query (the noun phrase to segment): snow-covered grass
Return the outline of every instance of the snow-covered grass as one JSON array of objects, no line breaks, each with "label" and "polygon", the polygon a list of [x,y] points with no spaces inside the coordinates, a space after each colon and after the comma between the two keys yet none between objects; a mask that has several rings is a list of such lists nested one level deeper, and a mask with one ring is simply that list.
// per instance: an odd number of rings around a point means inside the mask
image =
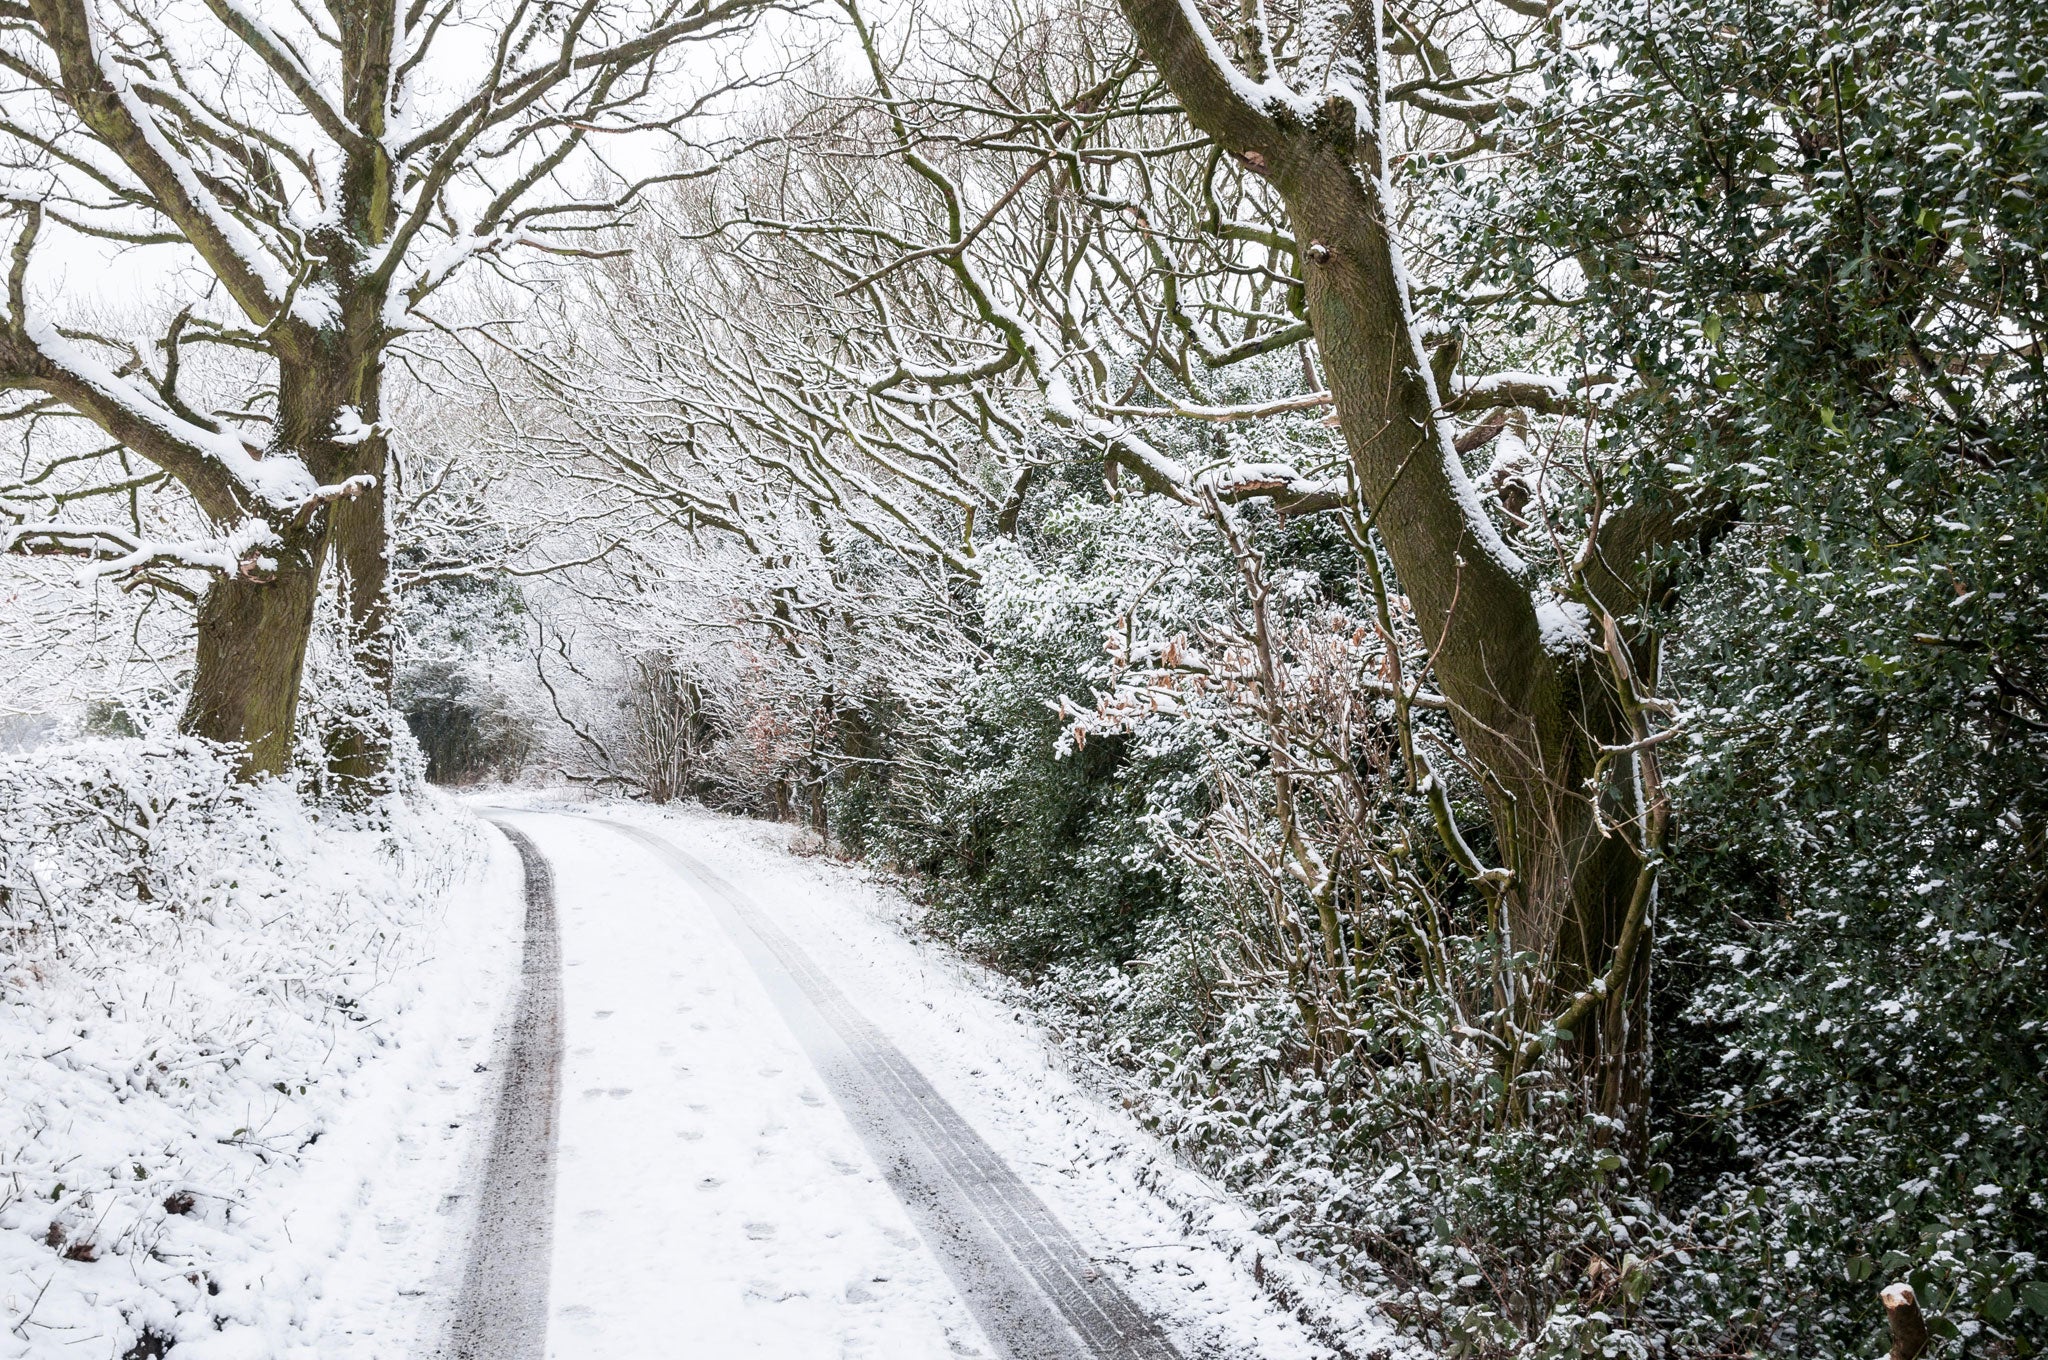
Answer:
[{"label": "snow-covered grass", "polygon": [[[365,818],[309,810],[284,785],[238,788],[218,755],[193,742],[102,741],[0,759],[0,1319],[0,1356],[213,1358],[411,1354],[439,1282],[429,1267],[458,1216],[431,1212],[470,1154],[465,1129],[487,1099],[489,1039],[503,972],[516,965],[518,888],[511,856],[470,816],[425,794]],[[398,1188],[409,1201],[426,1196],[425,1223],[383,1212]]]}]

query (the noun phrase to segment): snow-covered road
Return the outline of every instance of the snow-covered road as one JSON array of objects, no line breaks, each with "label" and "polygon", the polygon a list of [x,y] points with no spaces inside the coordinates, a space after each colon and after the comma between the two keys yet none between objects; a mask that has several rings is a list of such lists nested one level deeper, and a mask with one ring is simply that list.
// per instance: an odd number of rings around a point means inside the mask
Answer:
[{"label": "snow-covered road", "polygon": [[[775,852],[709,817],[502,811],[552,867],[561,954],[561,1066],[550,1272],[529,1282],[529,1299],[545,1298],[546,1354],[564,1360],[646,1356],[879,1357],[1305,1357],[1331,1354],[1263,1296],[1247,1270],[1146,1187],[1167,1174],[1134,1150],[1115,1115],[1079,1094],[1051,1063],[1041,1037],[887,919],[871,886]],[[486,1201],[477,1238],[487,1252],[501,1221]]]}]

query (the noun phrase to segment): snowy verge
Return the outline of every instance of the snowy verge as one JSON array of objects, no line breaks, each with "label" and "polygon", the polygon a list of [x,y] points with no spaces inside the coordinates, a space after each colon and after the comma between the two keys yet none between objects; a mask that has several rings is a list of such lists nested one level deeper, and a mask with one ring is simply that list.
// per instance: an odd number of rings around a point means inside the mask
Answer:
[{"label": "snowy verge", "polygon": [[460,1179],[491,1097],[490,1036],[517,953],[520,902],[516,858],[477,821],[431,794],[395,801],[371,819],[308,810],[285,786],[237,787],[219,756],[194,741],[93,742],[0,761],[0,1174],[0,1357],[51,1355],[231,1360],[414,1354],[450,1287],[440,1263],[458,1255]]}]

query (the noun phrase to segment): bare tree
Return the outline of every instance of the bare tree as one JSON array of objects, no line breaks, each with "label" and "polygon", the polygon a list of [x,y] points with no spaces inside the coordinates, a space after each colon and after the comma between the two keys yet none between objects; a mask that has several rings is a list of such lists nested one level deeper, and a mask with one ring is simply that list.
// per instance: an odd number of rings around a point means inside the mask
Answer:
[{"label": "bare tree", "polygon": [[[749,82],[698,62],[686,98],[672,96],[680,53],[735,37],[776,0],[346,0],[256,8],[237,0],[7,0],[0,4],[0,63],[6,82],[0,137],[13,237],[0,335],[0,384],[28,395],[5,414],[25,421],[80,420],[178,484],[212,528],[187,542],[149,538],[117,523],[10,515],[0,547],[91,556],[112,572],[162,581],[201,572],[196,671],[183,726],[198,735],[243,745],[245,775],[280,771],[289,760],[303,658],[324,564],[334,559],[361,670],[388,691],[391,649],[388,479],[392,435],[382,418],[386,358],[408,330],[428,325],[427,303],[470,264],[585,253],[653,181],[702,172],[701,154],[650,176],[613,163],[610,147],[648,133],[673,133],[710,101]],[[187,295],[146,343],[77,325],[38,292],[38,258],[59,236],[176,249],[187,268],[170,280]],[[338,737],[328,758],[345,782],[373,786],[385,765],[384,742],[357,729]],[[199,396],[192,359],[223,355]]]},{"label": "bare tree", "polygon": [[[1549,8],[1515,0],[1476,6],[1257,6],[1214,13],[1178,0],[1124,4],[1129,29],[1087,3],[937,18],[913,6],[881,33],[852,0],[842,6],[861,53],[858,74],[789,100],[755,156],[711,190],[679,199],[670,267],[643,280],[667,305],[630,323],[670,426],[627,460],[657,446],[685,470],[658,478],[690,521],[749,535],[749,514],[696,455],[714,431],[752,470],[900,552],[973,575],[977,532],[1012,533],[1034,477],[1058,463],[1099,459],[1106,477],[1188,505],[1268,500],[1284,514],[1337,513],[1366,558],[1382,544],[1413,640],[1403,705],[1425,681],[1440,700],[1491,822],[1491,841],[1461,831],[1425,753],[1405,766],[1472,890],[1494,905],[1513,955],[1542,961],[1507,985],[1499,1038],[1515,1070],[1566,1042],[1606,1110],[1637,1105],[1648,928],[1665,816],[1655,756],[1670,710],[1655,694],[1655,643],[1641,620],[1650,550],[1688,522],[1683,506],[1616,506],[1583,436],[1557,433],[1534,455],[1532,416],[1586,419],[1609,374],[1465,370],[1473,356],[1512,352],[1458,322],[1487,308],[1424,258],[1432,205],[1392,183],[1397,157],[1478,163],[1498,146],[1497,124],[1562,38]],[[1462,460],[1497,444],[1491,509]],[[1554,482],[1575,471],[1585,514],[1556,519]]]}]

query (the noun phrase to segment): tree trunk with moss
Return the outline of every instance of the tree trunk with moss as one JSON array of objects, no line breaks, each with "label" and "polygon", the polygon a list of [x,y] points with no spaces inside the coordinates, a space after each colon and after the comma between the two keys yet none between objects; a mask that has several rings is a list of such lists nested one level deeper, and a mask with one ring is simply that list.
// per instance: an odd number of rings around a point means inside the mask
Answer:
[{"label": "tree trunk with moss", "polygon": [[289,768],[306,648],[313,624],[319,579],[319,545],[309,542],[290,547],[281,555],[277,572],[266,580],[226,579],[215,582],[204,595],[197,616],[196,669],[180,728],[187,733],[238,748],[238,771],[244,779],[280,774]]}]

